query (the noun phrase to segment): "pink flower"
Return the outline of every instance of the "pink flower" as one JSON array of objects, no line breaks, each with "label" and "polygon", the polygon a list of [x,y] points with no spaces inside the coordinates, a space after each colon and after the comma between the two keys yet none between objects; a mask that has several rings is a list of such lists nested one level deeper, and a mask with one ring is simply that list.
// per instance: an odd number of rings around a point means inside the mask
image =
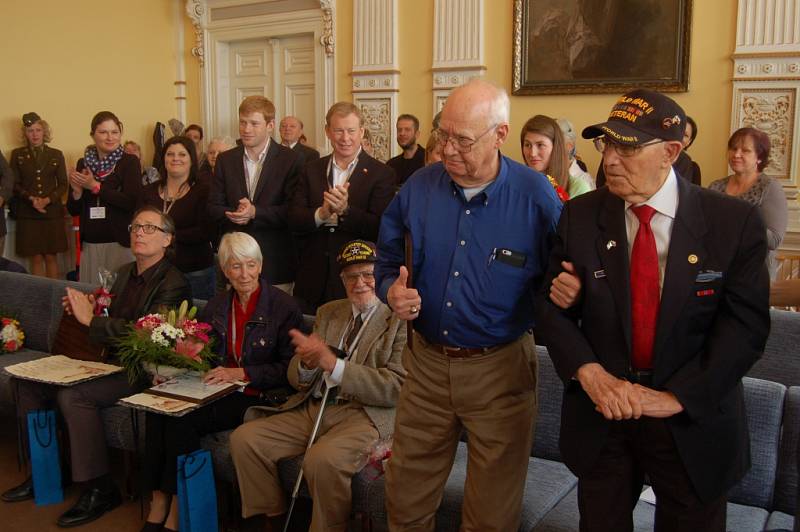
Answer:
[{"label": "pink flower", "polygon": [[157,314],[150,314],[138,319],[135,325],[135,328],[140,329],[152,330],[164,323],[163,317]]},{"label": "pink flower", "polygon": [[180,339],[176,341],[175,350],[176,354],[189,358],[198,362],[202,361],[199,355],[205,344],[197,342],[194,342],[190,340],[182,340]]}]

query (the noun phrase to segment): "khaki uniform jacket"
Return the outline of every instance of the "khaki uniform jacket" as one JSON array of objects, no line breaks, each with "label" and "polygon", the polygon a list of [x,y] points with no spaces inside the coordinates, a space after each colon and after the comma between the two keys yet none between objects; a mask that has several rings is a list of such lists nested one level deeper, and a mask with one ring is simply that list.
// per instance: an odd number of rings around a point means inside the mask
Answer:
[{"label": "khaki uniform jacket", "polygon": [[[30,149],[26,147],[17,148],[12,153],[10,162],[16,174],[16,181],[15,190],[20,199],[17,217],[29,219],[52,219],[64,217],[63,200],[68,188],[68,182],[64,157],[61,151],[45,145],[44,150],[43,165],[39,167],[35,158]],[[47,213],[41,213],[34,208],[29,200],[30,197],[49,197],[51,202],[45,209]]]},{"label": "khaki uniform jacket", "polygon": [[[380,303],[370,320],[366,323],[353,358],[346,361],[341,384],[338,389],[338,397],[361,405],[377,429],[381,438],[391,436],[394,428],[395,406],[406,372],[402,365],[401,358],[406,341],[406,324],[397,318],[385,304]],[[335,347],[345,333],[352,316],[351,304],[347,298],[327,303],[318,309],[314,330],[328,344]],[[281,407],[251,407],[245,417],[245,421],[277,412],[289,410],[301,405],[309,398],[317,380],[323,376],[319,369],[311,383],[300,383],[298,368],[301,360],[296,355],[291,361],[288,371],[288,381],[299,392],[291,396]]]}]

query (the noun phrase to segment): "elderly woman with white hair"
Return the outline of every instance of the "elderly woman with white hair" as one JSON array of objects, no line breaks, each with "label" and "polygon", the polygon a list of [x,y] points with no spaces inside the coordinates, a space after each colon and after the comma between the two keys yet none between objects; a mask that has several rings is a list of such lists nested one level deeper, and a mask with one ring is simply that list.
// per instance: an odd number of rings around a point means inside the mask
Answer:
[{"label": "elderly woman with white hair", "polygon": [[218,255],[221,269],[231,285],[229,290],[219,294],[209,301],[198,319],[211,324],[214,349],[218,356],[218,365],[206,374],[205,380],[208,384],[240,381],[248,383],[242,392],[231,394],[182,417],[171,417],[148,413],[146,422],[145,487],[152,491],[152,500],[144,531],[177,530],[179,521],[176,485],[177,456],[199,450],[202,435],[235,428],[241,424],[246,410],[252,406],[275,406],[291,393],[287,378],[287,369],[294,352],[288,332],[293,329],[305,330],[300,309],[292,297],[272,286],[260,277],[263,260],[258,243],[248,234],[233,231],[222,238]]},{"label": "elderly woman with white hair", "polygon": [[588,184],[593,191],[596,187],[595,179],[581,166],[582,162],[579,161],[577,155],[577,137],[572,123],[567,119],[562,117],[556,120],[564,136],[567,151],[570,165],[568,171],[570,177],[580,179]]},{"label": "elderly woman with white hair", "polygon": [[226,151],[235,147],[235,143],[231,138],[226,136],[227,137],[215,137],[210,140],[205,154],[206,158],[200,165],[199,170],[199,177],[201,180],[206,179],[210,182],[210,180],[213,175],[218,155]]}]

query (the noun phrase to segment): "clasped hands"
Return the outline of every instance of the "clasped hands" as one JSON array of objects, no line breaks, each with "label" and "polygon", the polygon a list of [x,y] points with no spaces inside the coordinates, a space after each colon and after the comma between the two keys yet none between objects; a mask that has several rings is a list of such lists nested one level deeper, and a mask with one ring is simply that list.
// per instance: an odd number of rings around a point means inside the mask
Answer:
[{"label": "clasped hands", "polygon": [[334,215],[340,216],[344,215],[348,208],[349,192],[348,194],[349,185],[349,181],[341,185],[334,186],[323,192],[323,203],[318,212],[320,219],[327,221]]},{"label": "clasped hands", "polygon": [[331,373],[335,367],[337,358],[329,346],[323,340],[320,336],[315,333],[307,336],[297,329],[291,329],[289,333],[292,343],[295,348],[295,356],[299,357],[304,367],[308,369],[315,369],[318,367],[327,372]]},{"label": "clasped hands", "polygon": [[51,202],[50,197],[29,196],[29,200],[30,200],[34,209],[41,213],[46,213],[46,208]]},{"label": "clasped hands", "polygon": [[73,192],[73,197],[78,198],[81,196],[83,189],[92,190],[100,183],[95,178],[90,170],[86,168],[79,172],[75,168],[71,168],[69,172],[69,182]]},{"label": "clasped hands", "polygon": [[643,416],[658,418],[666,418],[683,411],[683,407],[674,395],[667,391],[659,391],[618,378],[610,374],[598,363],[588,363],[581,366],[576,373],[576,378],[595,405],[595,410],[602,414],[608,420],[638,419]]},{"label": "clasped hands", "polygon": [[79,323],[88,326],[94,317],[95,296],[92,294],[86,294],[75,289],[68,287],[66,289],[66,295],[62,297],[62,306],[65,312],[69,315],[73,315]]},{"label": "clasped hands", "polygon": [[245,197],[240,199],[236,211],[226,211],[225,216],[232,222],[239,225],[246,225],[255,217],[256,213],[255,207],[249,199]]}]

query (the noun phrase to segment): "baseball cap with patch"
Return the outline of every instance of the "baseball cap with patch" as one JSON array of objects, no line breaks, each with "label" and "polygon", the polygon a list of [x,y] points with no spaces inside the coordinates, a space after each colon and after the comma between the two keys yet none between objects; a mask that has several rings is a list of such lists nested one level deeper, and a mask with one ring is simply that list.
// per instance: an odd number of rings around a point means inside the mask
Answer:
[{"label": "baseball cap with patch", "polygon": [[586,127],[582,132],[582,138],[589,139],[604,136],[616,143],[628,145],[640,145],[658,139],[668,141],[681,141],[685,130],[686,116],[682,108],[672,99],[660,93],[644,89],[638,89],[627,93],[617,100],[606,122]]},{"label": "baseball cap with patch", "polygon": [[374,243],[363,240],[354,240],[345,244],[337,257],[337,262],[342,269],[351,265],[365,263],[373,263],[377,261],[376,248]]}]

